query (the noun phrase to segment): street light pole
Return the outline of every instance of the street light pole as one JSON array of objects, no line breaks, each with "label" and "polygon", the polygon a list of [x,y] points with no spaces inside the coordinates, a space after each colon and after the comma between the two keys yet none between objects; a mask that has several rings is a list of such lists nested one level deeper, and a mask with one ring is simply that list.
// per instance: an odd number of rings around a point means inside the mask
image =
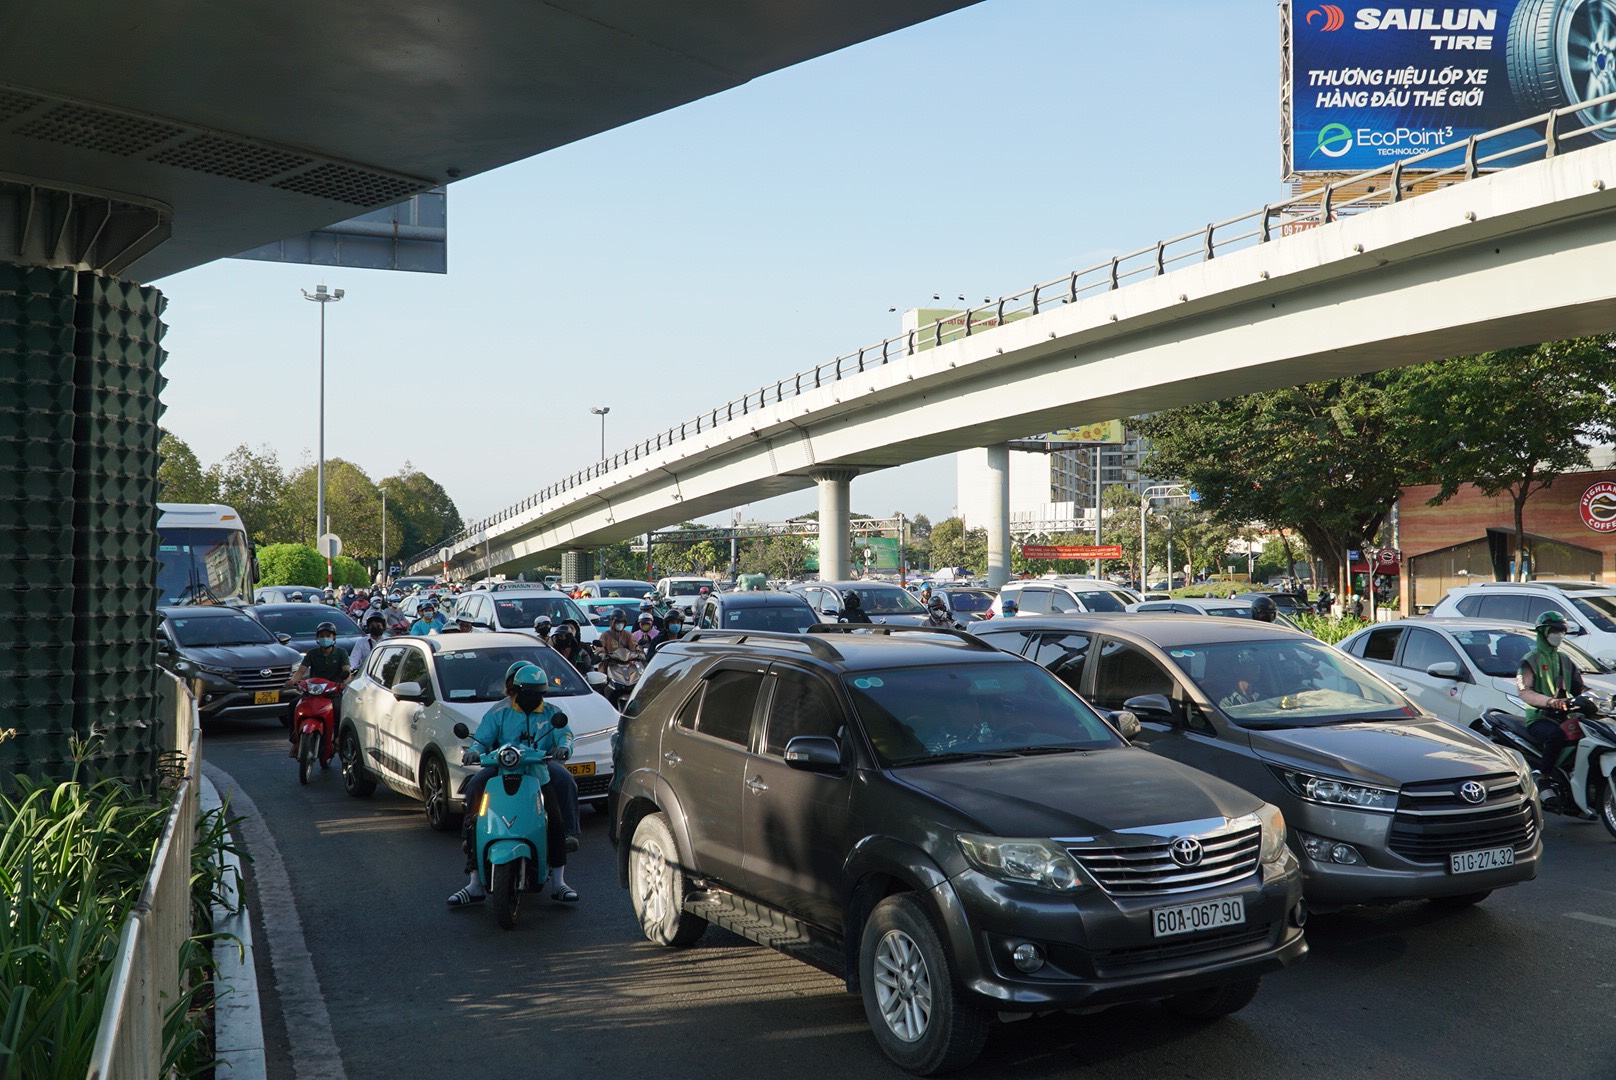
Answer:
[{"label": "street light pole", "polygon": [[601,447],[600,458],[603,462],[606,457],[605,428],[605,418],[611,408],[602,406],[603,407],[591,407],[590,413],[600,416],[600,431],[601,429],[600,442]]},{"label": "street light pole", "polygon": [[[1146,515],[1152,499],[1191,498],[1190,490],[1179,484],[1163,484],[1148,487],[1141,490],[1140,516],[1141,532],[1140,544],[1141,564],[1139,583],[1141,595],[1146,591],[1146,583],[1145,579],[1148,575],[1146,537]],[[1167,568],[1169,589],[1171,585],[1171,565]]]},{"label": "street light pole", "polygon": [[[329,529],[325,518],[324,443],[325,411],[325,329],[326,307],[329,303],[342,300],[345,294],[343,289],[328,290],[326,284],[318,284],[313,294],[305,290],[300,290],[305,299],[319,304],[319,415],[317,473],[317,491],[316,538]],[[328,575],[327,588],[332,588],[332,560],[327,557]]]}]

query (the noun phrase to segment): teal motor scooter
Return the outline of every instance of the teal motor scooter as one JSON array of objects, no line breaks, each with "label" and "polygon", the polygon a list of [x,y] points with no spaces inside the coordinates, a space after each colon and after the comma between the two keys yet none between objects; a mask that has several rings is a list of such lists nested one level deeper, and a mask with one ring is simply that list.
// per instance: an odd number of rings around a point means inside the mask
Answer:
[{"label": "teal motor scooter", "polygon": [[[550,753],[508,743],[482,754],[468,746],[464,756],[499,769],[485,787],[481,807],[466,806],[466,813],[477,814],[474,838],[477,872],[502,928],[509,930],[515,926],[522,892],[540,892],[551,874],[547,859],[547,821],[539,778],[528,773],[528,766],[548,761]],[[470,729],[462,722],[452,729],[459,739],[470,738]],[[557,713],[551,722],[558,728],[568,723],[565,714]]]}]

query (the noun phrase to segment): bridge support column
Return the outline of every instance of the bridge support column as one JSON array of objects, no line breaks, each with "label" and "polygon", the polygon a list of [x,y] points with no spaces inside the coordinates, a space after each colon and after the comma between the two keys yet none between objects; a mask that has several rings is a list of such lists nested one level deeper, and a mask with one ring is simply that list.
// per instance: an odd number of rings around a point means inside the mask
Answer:
[{"label": "bridge support column", "polygon": [[986,447],[988,478],[987,547],[987,583],[990,588],[999,588],[1009,580],[1011,563],[1010,552],[1009,470],[1009,448],[1007,443]]},{"label": "bridge support column", "polygon": [[828,469],[812,473],[811,477],[818,487],[819,555],[820,579],[825,581],[844,580],[850,576],[849,526],[850,482],[857,473],[852,469]]}]

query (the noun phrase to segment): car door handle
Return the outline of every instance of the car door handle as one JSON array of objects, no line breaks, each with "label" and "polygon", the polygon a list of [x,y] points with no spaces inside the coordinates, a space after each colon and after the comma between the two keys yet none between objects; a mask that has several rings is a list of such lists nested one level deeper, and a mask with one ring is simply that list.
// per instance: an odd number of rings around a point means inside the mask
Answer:
[{"label": "car door handle", "polygon": [[755,794],[760,794],[768,789],[768,785],[763,782],[760,777],[753,777],[746,782],[746,786]]},{"label": "car door handle", "polygon": [[677,766],[683,759],[676,753],[669,751],[663,755],[664,761],[671,767]]},{"label": "car door handle", "polygon": [[1408,691],[1409,689],[1407,684],[1394,679],[1390,681],[1396,688],[1402,691]]}]

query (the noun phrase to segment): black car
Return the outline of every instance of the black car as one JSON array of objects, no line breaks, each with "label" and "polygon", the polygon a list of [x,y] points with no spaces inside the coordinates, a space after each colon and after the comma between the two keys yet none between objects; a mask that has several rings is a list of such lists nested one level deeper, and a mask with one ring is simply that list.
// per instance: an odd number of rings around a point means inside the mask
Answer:
[{"label": "black car", "polygon": [[301,653],[282,642],[246,610],[228,607],[179,606],[158,608],[161,620],[157,640],[159,665],[190,681],[198,701],[200,718],[205,721],[224,716],[274,716],[286,721],[292,694],[284,689],[288,678],[301,659]]},{"label": "black car", "polygon": [[991,609],[996,593],[993,589],[950,585],[935,587],[931,594],[933,598],[941,597],[947,605],[950,613],[957,621],[968,623],[991,618]]},{"label": "black car", "polygon": [[800,633],[819,623],[819,617],[804,598],[793,593],[764,591],[710,594],[695,620],[699,628],[734,630],[763,630],[790,633]]},{"label": "black car", "polygon": [[804,635],[700,630],[658,652],[624,710],[610,809],[620,877],[645,936],[662,945],[691,946],[713,923],[841,976],[860,995],[880,1047],[903,1068],[927,1075],[969,1064],[982,1047],[990,1020],[1156,999],[1180,1015],[1204,1020],[1234,1012],[1253,999],[1260,978],[1304,955],[1299,873],[1277,808],[1236,787],[1131,746],[1112,724],[1037,665],[1004,655],[961,631],[823,625]]},{"label": "black car", "polygon": [[874,581],[823,581],[790,586],[789,591],[803,597],[825,623],[836,623],[846,612],[848,594],[857,594],[863,611],[876,624],[924,626],[929,621],[926,609],[909,591],[896,584]]},{"label": "black car", "polygon": [[273,634],[285,636],[284,643],[302,653],[315,647],[315,630],[321,623],[330,622],[336,627],[337,647],[348,654],[363,635],[361,628],[348,616],[338,609],[319,604],[297,603],[280,604],[260,604],[248,610]]}]

